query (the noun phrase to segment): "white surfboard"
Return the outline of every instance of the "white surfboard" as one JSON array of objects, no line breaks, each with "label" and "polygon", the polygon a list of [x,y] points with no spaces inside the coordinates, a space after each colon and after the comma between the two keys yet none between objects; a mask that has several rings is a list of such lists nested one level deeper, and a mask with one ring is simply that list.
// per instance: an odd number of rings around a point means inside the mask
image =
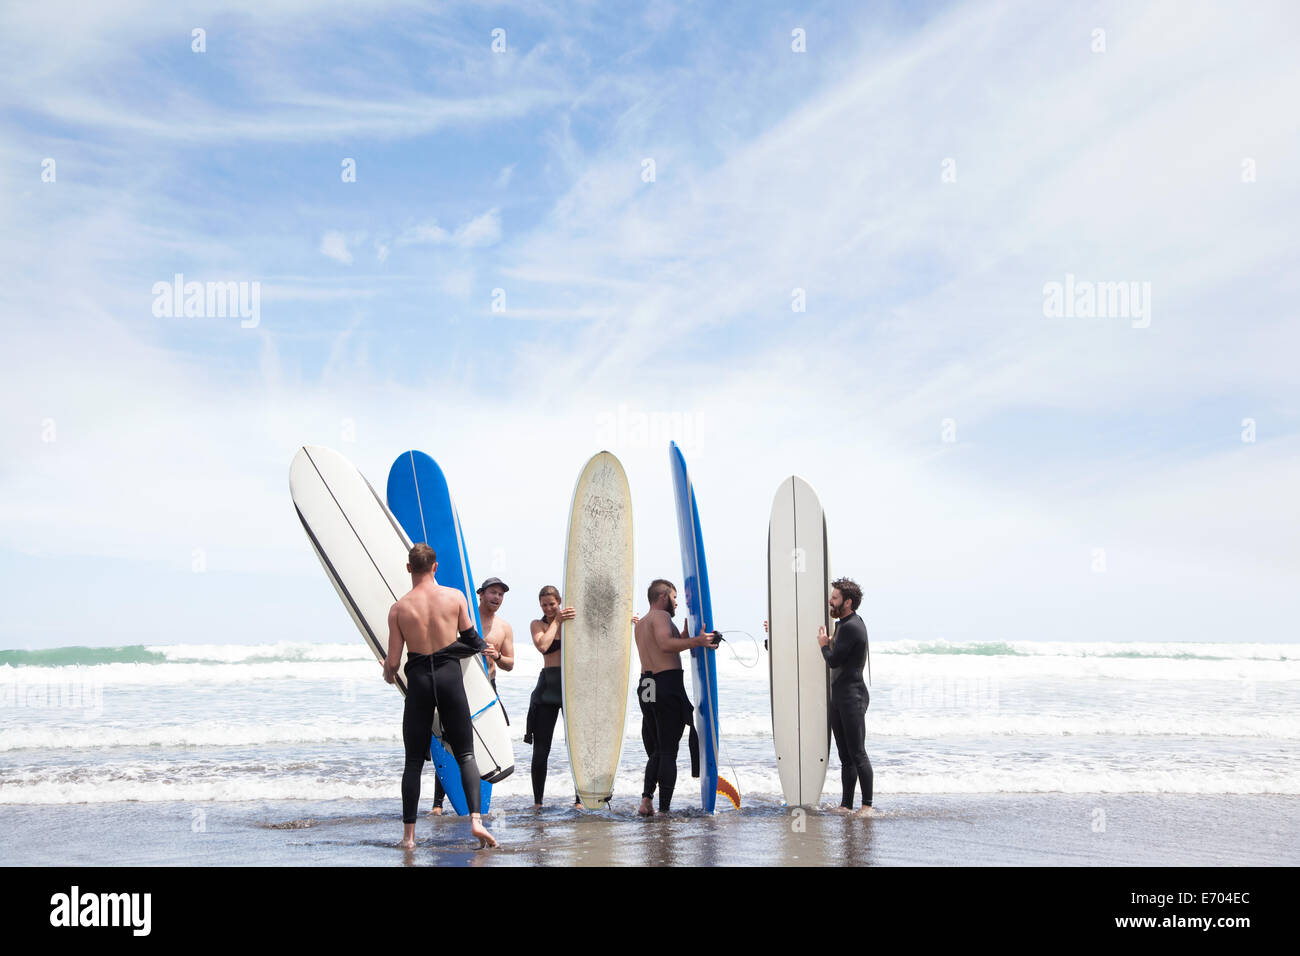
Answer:
[{"label": "white surfboard", "polygon": [[566,738],[575,788],[584,807],[597,810],[608,803],[621,755],[629,695],[634,597],[632,505],[627,477],[616,456],[603,451],[589,460],[575,485],[567,540],[563,603],[575,609],[575,619],[562,625],[561,668]]},{"label": "white surfboard", "polygon": [[[321,446],[305,446],[297,452],[290,469],[290,492],[305,531],[330,580],[375,657],[382,662],[387,656],[388,612],[394,602],[411,589],[411,575],[405,570],[411,542],[363,475],[342,455]],[[491,783],[503,779],[513,771],[512,748],[502,708],[481,666],[467,667],[473,658],[461,664],[475,735],[475,754],[481,776]],[[403,696],[406,692],[405,672],[406,647],[395,681]],[[435,734],[441,730],[435,720]]]},{"label": "white surfboard", "polygon": [[807,482],[794,475],[783,482],[777,490],[770,515],[768,549],[768,588],[769,654],[773,735],[783,795],[788,806],[816,806],[823,790],[828,763],[831,736],[829,714],[829,672],[816,638],[820,626],[829,629],[829,567],[825,517],[816,494]]}]

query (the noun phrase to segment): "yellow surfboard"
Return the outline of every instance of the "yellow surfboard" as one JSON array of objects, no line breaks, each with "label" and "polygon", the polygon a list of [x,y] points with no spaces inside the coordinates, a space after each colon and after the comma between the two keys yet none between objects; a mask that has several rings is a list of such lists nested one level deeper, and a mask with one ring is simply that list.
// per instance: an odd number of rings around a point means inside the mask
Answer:
[{"label": "yellow surfboard", "polygon": [[575,608],[575,618],[562,626],[561,666],[565,731],[575,788],[584,807],[597,810],[608,804],[621,755],[630,686],[634,589],[632,506],[627,476],[616,456],[602,451],[587,462],[575,486],[566,549],[563,605]]}]

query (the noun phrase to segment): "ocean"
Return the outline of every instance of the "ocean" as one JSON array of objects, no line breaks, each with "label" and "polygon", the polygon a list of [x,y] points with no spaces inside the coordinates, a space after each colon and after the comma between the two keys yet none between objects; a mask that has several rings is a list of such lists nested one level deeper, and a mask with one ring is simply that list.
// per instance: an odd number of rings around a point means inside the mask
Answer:
[{"label": "ocean", "polygon": [[[254,846],[259,833],[308,828],[333,818],[369,849],[386,848],[399,837],[402,700],[363,643],[342,644],[178,645],[0,651],[0,822],[7,865],[49,862],[40,836],[18,837],[36,822],[155,811],[195,834],[194,821],[231,814],[247,823],[250,836],[221,861],[268,861]],[[1096,833],[1095,807],[1103,797],[1195,807],[1197,799],[1227,802],[1248,819],[1253,804],[1272,821],[1295,818],[1299,808],[1300,644],[1114,643],[967,643],[879,641],[872,644],[867,746],[874,770],[875,803],[883,819],[905,808],[942,817],[994,801],[1043,807],[1074,805]],[[717,816],[765,815],[784,821],[771,738],[767,662],[760,640],[732,633],[718,656],[722,775],[739,788],[743,807]],[[495,819],[531,818],[530,747],[522,742],[524,714],[542,659],[524,642],[515,671],[498,675],[498,688],[512,723],[516,773],[494,788]],[[601,815],[573,811],[562,720],[552,750],[543,821],[569,828]],[[615,789],[614,817],[635,808],[645,762],[636,703],[630,696],[625,742]],[[689,777],[684,744],[674,809],[699,808],[698,784]],[[1272,849],[1274,862],[1300,862],[1295,831],[1283,825]],[[120,839],[106,839],[102,854],[83,847],[79,861],[132,862]],[[823,804],[838,803],[840,772],[833,745]],[[148,856],[149,862],[187,862],[184,852],[169,856],[165,843]],[[434,782],[431,769],[425,774],[422,806],[427,809]],[[711,831],[720,824],[700,817],[694,823]],[[463,849],[439,820],[457,854]],[[336,862],[359,862],[342,851]]]}]

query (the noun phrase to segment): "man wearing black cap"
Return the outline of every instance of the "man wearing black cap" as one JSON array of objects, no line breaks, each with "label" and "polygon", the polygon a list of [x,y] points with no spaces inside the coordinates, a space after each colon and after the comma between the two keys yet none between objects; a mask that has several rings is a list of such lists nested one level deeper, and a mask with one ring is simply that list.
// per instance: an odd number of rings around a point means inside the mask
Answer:
[{"label": "man wearing black cap", "polygon": [[[477,590],[480,602],[479,607],[482,635],[486,645],[484,652],[488,665],[489,679],[495,693],[496,687],[497,665],[506,672],[514,668],[513,631],[511,625],[503,619],[498,621],[496,615],[509,588],[499,577],[489,577]],[[445,793],[439,780],[435,778],[434,802],[431,813],[436,816],[442,815]]]},{"label": "man wearing black cap", "polygon": [[489,674],[494,690],[497,664],[505,671],[512,671],[514,664],[513,631],[511,625],[505,620],[498,621],[496,615],[509,588],[499,577],[489,577],[477,590],[480,600],[479,608],[484,640],[489,645],[484,655],[488,658]]}]

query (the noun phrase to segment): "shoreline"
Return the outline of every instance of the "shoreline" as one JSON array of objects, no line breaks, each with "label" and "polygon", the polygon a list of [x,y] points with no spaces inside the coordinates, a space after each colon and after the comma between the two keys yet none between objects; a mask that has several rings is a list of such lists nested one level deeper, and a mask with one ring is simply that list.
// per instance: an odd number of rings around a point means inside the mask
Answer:
[{"label": "shoreline", "polygon": [[235,803],[125,803],[0,806],[0,827],[6,834],[4,864],[11,866],[757,866],[1300,866],[1300,795],[1070,794],[961,794],[957,795],[878,795],[876,816],[866,821],[819,811],[791,812],[774,800],[756,799],[740,810],[707,816],[697,809],[678,810],[666,817],[638,818],[635,798],[616,799],[614,809],[595,813],[572,810],[558,800],[539,811],[519,800],[507,800],[485,820],[502,847],[478,852],[469,838],[468,822],[453,815],[431,818],[426,794],[412,852],[397,848],[401,830],[399,800],[259,801]]}]

